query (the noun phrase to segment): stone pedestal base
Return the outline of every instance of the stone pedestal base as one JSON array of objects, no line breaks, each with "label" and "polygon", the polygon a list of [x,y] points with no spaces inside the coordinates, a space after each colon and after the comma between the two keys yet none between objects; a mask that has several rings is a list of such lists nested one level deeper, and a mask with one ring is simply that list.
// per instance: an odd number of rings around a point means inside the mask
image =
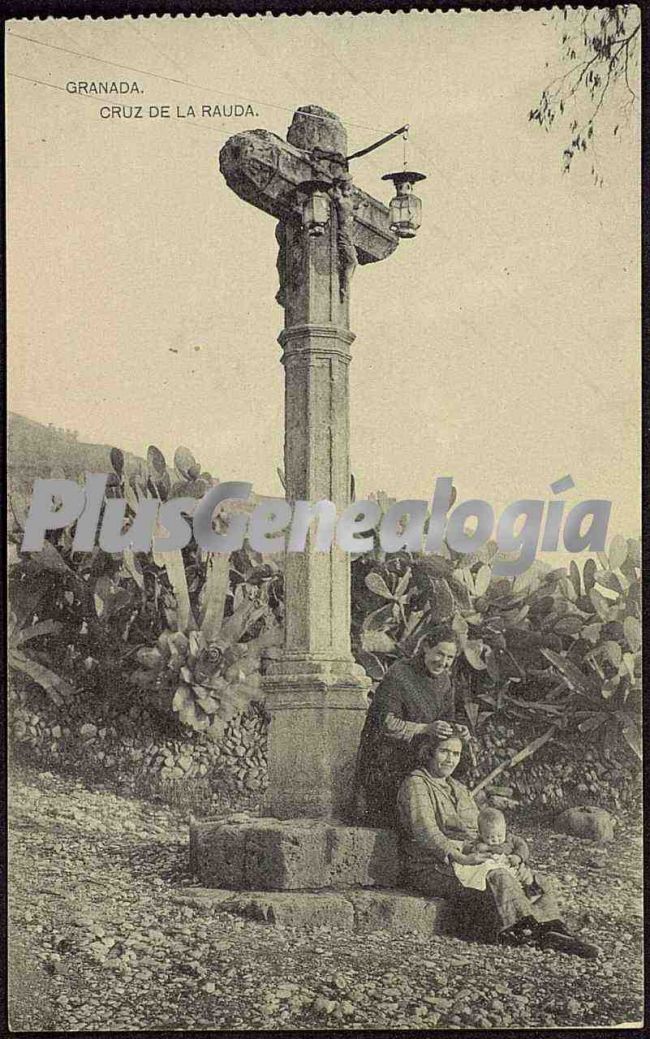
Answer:
[{"label": "stone pedestal base", "polygon": [[396,835],[392,831],[348,826],[313,820],[252,819],[246,822],[196,821],[190,825],[190,866],[205,887],[260,891],[285,891],[305,889],[337,889],[355,887],[394,887],[398,884],[400,868]]},{"label": "stone pedestal base", "polygon": [[302,929],[325,928],[338,931],[364,933],[381,930],[397,934],[452,934],[454,930],[454,919],[448,902],[437,898],[426,898],[399,891],[382,892],[373,890],[350,889],[344,892],[325,891],[311,892],[235,892],[228,890],[209,888],[192,888],[173,896],[174,901],[204,911],[228,912],[261,923]]},{"label": "stone pedestal base", "polygon": [[268,665],[264,677],[265,705],[271,716],[268,739],[268,761],[269,783],[264,809],[266,815],[281,819],[312,818],[354,820],[354,781],[357,751],[368,705],[367,693],[370,683],[364,671],[351,661],[322,661],[321,667],[315,659],[285,658]]},{"label": "stone pedestal base", "polygon": [[175,895],[173,900],[206,911],[228,912],[267,924],[308,929],[324,927],[336,930],[363,933],[381,929],[396,933],[440,934],[454,932],[454,918],[448,902],[437,898],[424,898],[398,889],[400,873],[397,835],[393,831],[349,826],[316,820],[240,819],[236,820],[194,821],[190,828],[190,866],[203,886],[184,890]]}]

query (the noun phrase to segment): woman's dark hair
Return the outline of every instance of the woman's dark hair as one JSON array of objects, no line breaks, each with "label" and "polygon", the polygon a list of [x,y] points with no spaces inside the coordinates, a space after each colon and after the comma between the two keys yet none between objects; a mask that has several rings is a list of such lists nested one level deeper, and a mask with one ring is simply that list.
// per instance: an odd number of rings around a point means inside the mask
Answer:
[{"label": "woman's dark hair", "polygon": [[447,624],[441,624],[431,627],[427,627],[425,631],[420,634],[415,650],[414,657],[419,658],[423,656],[425,650],[434,646],[442,642],[450,642],[458,647],[458,636],[451,626]]},{"label": "woman's dark hair", "polygon": [[424,765],[439,746],[451,739],[458,739],[461,744],[461,755],[455,774],[460,777],[466,774],[469,765],[466,742],[462,740],[453,722],[449,722],[454,731],[449,736],[439,737],[432,734],[424,734],[413,741],[412,745],[415,759],[419,766]]}]

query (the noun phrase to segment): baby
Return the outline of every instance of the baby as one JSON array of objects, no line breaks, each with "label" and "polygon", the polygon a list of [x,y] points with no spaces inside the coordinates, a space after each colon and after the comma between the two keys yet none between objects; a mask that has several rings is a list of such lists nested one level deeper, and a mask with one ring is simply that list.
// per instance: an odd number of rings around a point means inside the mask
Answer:
[{"label": "baby", "polygon": [[487,807],[480,811],[478,819],[478,838],[462,845],[460,849],[465,855],[477,852],[489,853],[490,858],[476,865],[453,863],[454,873],[464,886],[485,891],[485,878],[490,871],[499,868],[505,868],[516,874],[531,901],[538,897],[542,892],[528,863],[530,853],[526,842],[518,836],[508,836],[505,817],[501,811],[495,808]]}]

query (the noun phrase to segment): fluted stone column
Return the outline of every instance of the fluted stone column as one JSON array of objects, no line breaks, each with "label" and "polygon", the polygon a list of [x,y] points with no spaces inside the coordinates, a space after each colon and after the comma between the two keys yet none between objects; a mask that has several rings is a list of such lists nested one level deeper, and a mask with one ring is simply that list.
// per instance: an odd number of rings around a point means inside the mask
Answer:
[{"label": "fluted stone column", "polygon": [[[345,178],[347,147],[346,131],[337,116],[315,105],[297,109],[285,141],[262,129],[231,137],[220,153],[220,166],[227,183],[240,197],[278,219],[279,264],[285,321],[279,338],[285,370],[285,471],[288,499],[315,502],[324,498],[335,503],[339,516],[349,502],[349,367],[354,336],[349,327],[349,300],[341,294],[341,254],[337,204],[332,200],[330,218],[323,235],[311,237],[303,227],[301,199],[308,183],[317,181],[327,189]],[[267,707],[271,715],[268,752],[269,782],[265,805],[266,814],[284,819],[296,817],[346,818],[350,807],[357,749],[367,707],[369,680],[350,651],[350,556],[334,545],[329,552],[316,552],[309,535],[305,552],[288,553],[285,558],[285,642],[282,651],[266,661],[264,680]],[[389,256],[397,246],[386,206],[354,187],[356,209],[352,234],[359,264],[375,262]]]},{"label": "fluted stone column", "polygon": [[[264,684],[272,720],[269,731],[269,783],[266,812],[277,817],[346,815],[352,787],[357,747],[367,705],[368,678],[352,657],[350,647],[350,555],[334,545],[330,552],[316,552],[311,531],[305,552],[287,553],[285,560],[285,644],[283,654],[268,665]],[[354,334],[349,330],[348,303],[340,298],[336,209],[332,206],[330,222],[323,237],[309,237],[296,219],[285,224],[287,257],[285,327],[280,336],[285,370],[285,474],[288,500],[333,501],[339,516],[349,503],[350,475],[349,450],[349,367]]]}]

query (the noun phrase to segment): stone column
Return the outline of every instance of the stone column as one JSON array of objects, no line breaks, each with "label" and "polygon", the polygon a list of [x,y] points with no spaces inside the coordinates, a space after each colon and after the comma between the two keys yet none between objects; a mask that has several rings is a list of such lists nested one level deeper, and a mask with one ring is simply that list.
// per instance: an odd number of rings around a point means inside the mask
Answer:
[{"label": "stone column", "polygon": [[[350,556],[334,545],[330,552],[315,552],[310,535],[304,553],[288,553],[285,559],[285,643],[283,652],[267,664],[264,684],[271,721],[269,732],[269,783],[265,813],[281,818],[301,816],[345,817],[350,802],[359,737],[366,711],[369,681],[362,668],[354,663],[350,648]],[[308,237],[298,217],[285,221],[285,326],[279,338],[285,370],[285,471],[288,499],[314,502],[325,498],[335,503],[338,516],[349,503],[350,477],[349,450],[349,367],[354,336],[349,327],[348,302],[340,297],[336,206],[332,204],[330,221],[322,237]],[[321,119],[308,128],[312,138],[325,130],[345,154],[344,128]]]}]

